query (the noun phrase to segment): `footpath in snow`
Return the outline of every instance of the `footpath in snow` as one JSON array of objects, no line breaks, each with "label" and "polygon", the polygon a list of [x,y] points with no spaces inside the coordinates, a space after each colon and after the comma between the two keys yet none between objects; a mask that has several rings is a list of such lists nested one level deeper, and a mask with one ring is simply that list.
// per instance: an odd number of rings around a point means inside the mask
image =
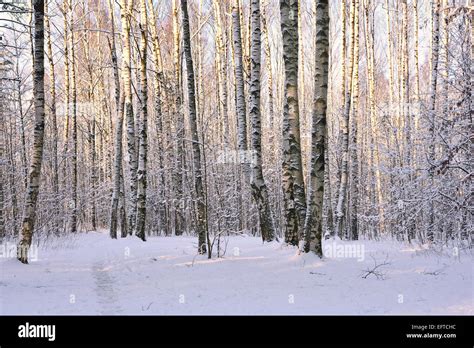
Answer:
[{"label": "footpath in snow", "polygon": [[367,241],[343,242],[325,241],[324,249],[327,257],[322,260],[313,255],[299,255],[296,249],[280,243],[262,244],[260,237],[228,237],[225,256],[209,260],[206,256],[196,254],[196,237],[154,237],[145,242],[134,237],[112,241],[106,233],[91,232],[77,235],[74,240],[53,241],[54,247],[32,249],[30,265],[23,265],[15,259],[11,244],[2,245],[0,264],[0,315],[22,314],[59,315],[100,314],[132,314],[145,315],[168,314],[415,314],[474,314],[472,255],[447,249],[441,252],[396,242],[381,242]]}]

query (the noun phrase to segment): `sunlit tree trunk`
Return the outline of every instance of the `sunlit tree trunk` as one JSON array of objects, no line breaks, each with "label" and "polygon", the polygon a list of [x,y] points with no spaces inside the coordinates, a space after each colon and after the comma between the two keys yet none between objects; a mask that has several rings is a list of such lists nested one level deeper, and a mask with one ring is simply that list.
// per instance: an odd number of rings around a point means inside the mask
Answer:
[{"label": "sunlit tree trunk", "polygon": [[135,131],[135,124],[133,112],[131,80],[131,59],[130,36],[130,18],[134,0],[120,0],[122,28],[123,52],[122,74],[124,95],[125,99],[124,112],[125,110],[125,118],[127,125],[127,139],[129,159],[130,181],[130,197],[128,223],[128,232],[130,235],[135,228],[137,205],[137,172],[138,168]]},{"label": "sunlit tree trunk", "polygon": [[[244,67],[242,41],[241,19],[240,0],[234,0],[232,10],[232,24],[233,56],[235,83],[235,101],[237,124],[237,146],[240,154],[244,155],[248,152],[247,118],[245,92]],[[239,197],[239,209],[243,210],[244,204],[244,191],[241,184],[248,185],[250,177],[249,164],[244,161],[240,165],[241,175],[237,189]],[[242,211],[240,222],[240,229],[246,228],[246,212]]]},{"label": "sunlit tree trunk", "polygon": [[[55,203],[55,208],[58,213],[60,208],[59,201],[59,173],[58,150],[58,136],[57,113],[56,106],[57,102],[56,95],[56,74],[52,46],[50,18],[47,1],[45,1],[45,15],[44,19],[45,23],[46,45],[46,55],[48,59],[50,70],[49,82],[50,84],[50,111],[52,134],[52,171],[53,169],[52,178],[52,186],[55,197],[54,199]],[[59,221],[55,218],[53,225],[54,233],[59,234]]]},{"label": "sunlit tree trunk", "polygon": [[184,183],[185,155],[184,139],[185,135],[184,123],[183,96],[182,88],[181,65],[182,60],[181,55],[181,39],[178,13],[179,11],[179,0],[173,0],[173,10],[172,8],[173,24],[174,60],[174,73],[176,86],[175,95],[176,119],[176,171],[174,177],[175,181],[174,186],[176,193],[175,218],[175,235],[181,235],[185,229],[184,209],[183,211],[184,203],[183,187]]},{"label": "sunlit tree trunk", "polygon": [[189,121],[193,153],[194,173],[194,186],[197,203],[197,217],[196,226],[198,237],[198,250],[200,254],[205,254],[207,250],[206,243],[206,211],[201,160],[201,145],[198,134],[195,89],[195,84],[193,60],[192,54],[190,32],[190,28],[187,4],[187,0],[181,0],[184,52],[187,74],[188,108],[189,116]]},{"label": "sunlit tree trunk", "polygon": [[49,18],[50,14],[49,14],[47,2],[45,2],[45,12],[46,14],[44,18],[45,24],[45,31],[47,44],[46,45],[46,53],[48,60],[50,68],[50,90],[51,98],[50,107],[53,136],[52,143],[52,156],[53,178],[52,182],[53,186],[53,191],[55,194],[59,194],[58,161],[57,152],[58,142],[58,138],[57,133],[58,129],[57,125],[56,98],[56,82],[55,65],[53,57],[50,22]]},{"label": "sunlit tree trunk", "polygon": [[280,0],[281,29],[283,40],[283,54],[285,70],[285,96],[283,118],[283,185],[285,205],[285,218],[286,222],[285,237],[285,242],[294,245],[298,245],[300,238],[302,237],[306,211],[306,206],[305,191],[302,167],[299,108],[298,99],[298,58],[299,54],[298,39],[298,1],[294,0]]},{"label": "sunlit tree trunk", "polygon": [[[94,78],[94,70],[91,61],[91,56],[89,40],[92,37],[86,33],[84,40],[84,48],[85,58],[87,62],[86,67],[88,75],[87,98],[89,105],[89,115],[90,121],[88,121],[88,138],[89,148],[90,170],[90,186],[91,190],[90,209],[90,217],[92,228],[95,231],[97,227],[97,211],[96,207],[97,177],[97,152],[96,145],[97,141],[96,130],[96,124],[98,121],[96,118],[96,100]],[[100,89],[100,82],[99,84],[99,91]]]},{"label": "sunlit tree trunk", "polygon": [[359,235],[358,226],[358,216],[359,196],[360,192],[359,187],[359,167],[358,150],[359,146],[358,141],[358,123],[359,125],[358,114],[359,84],[359,0],[354,0],[354,42],[352,58],[353,59],[352,68],[352,77],[351,82],[352,86],[351,99],[350,128],[349,150],[351,159],[350,178],[350,194],[349,198],[350,224],[350,239],[357,240]]},{"label": "sunlit tree trunk", "polygon": [[275,239],[275,232],[273,220],[269,202],[268,190],[263,176],[262,159],[261,111],[260,100],[260,96],[261,92],[260,88],[261,58],[261,41],[260,18],[260,0],[252,0],[251,4],[252,20],[251,51],[251,72],[249,110],[249,115],[251,122],[252,132],[251,139],[253,155],[252,158],[252,173],[251,180],[252,194],[255,200],[259,213],[260,228],[263,241],[271,241]]},{"label": "sunlit tree trunk", "polygon": [[268,100],[268,105],[269,125],[272,129],[274,125],[274,104],[273,81],[272,56],[271,51],[270,38],[270,34],[268,31],[267,17],[265,11],[265,6],[266,5],[262,4],[261,18],[262,24],[262,29],[264,48],[267,76]]},{"label": "sunlit tree trunk", "polygon": [[146,224],[146,201],[147,179],[147,152],[148,148],[147,137],[148,107],[147,108],[148,98],[147,69],[147,47],[148,41],[147,34],[148,30],[147,23],[148,19],[147,14],[146,0],[140,0],[140,31],[141,35],[140,46],[140,64],[141,102],[140,132],[139,155],[139,159],[137,175],[138,184],[137,203],[137,213],[136,228],[135,232],[138,237],[144,241],[146,238],[145,228]]},{"label": "sunlit tree trunk", "polygon": [[72,170],[72,178],[71,182],[72,198],[71,204],[72,208],[70,226],[71,233],[77,232],[78,208],[78,165],[77,161],[78,151],[77,117],[77,90],[76,69],[74,35],[74,23],[73,4],[73,0],[69,0],[70,21],[69,26],[69,41],[70,50],[71,76],[72,116],[72,154],[71,158]]},{"label": "sunlit tree trunk", "polygon": [[353,72],[354,61],[353,63],[355,30],[354,22],[355,6],[354,7],[355,0],[351,0],[350,11],[350,21],[349,25],[350,33],[350,41],[348,63],[348,74],[347,85],[345,89],[346,93],[344,103],[343,118],[340,126],[342,143],[342,160],[340,172],[339,186],[337,196],[335,229],[335,234],[341,238],[342,238],[344,231],[343,221],[345,217],[346,208],[345,205],[347,201],[346,198],[347,193],[348,177],[349,149],[349,117],[351,109],[352,88]]},{"label": "sunlit tree trunk", "polygon": [[391,107],[393,103],[393,67],[393,63],[392,34],[390,16],[391,16],[390,9],[390,4],[389,0],[386,0],[385,3],[386,12],[387,34],[387,53],[389,62],[388,66],[389,72],[389,111],[391,111]]},{"label": "sunlit tree trunk", "polygon": [[402,94],[402,115],[404,122],[405,144],[404,165],[410,168],[412,155],[411,154],[412,148],[411,119],[412,119],[410,107],[410,101],[409,97],[410,93],[409,84],[409,45],[408,22],[408,5],[407,0],[403,0],[402,3],[403,25],[402,32],[403,40],[402,53],[402,74],[401,78],[402,82],[401,86]]},{"label": "sunlit tree trunk", "polygon": [[[154,75],[153,73],[155,90],[154,97],[154,107],[157,135],[156,133],[157,139],[159,164],[159,185],[160,183],[159,193],[162,202],[164,202],[166,191],[167,189],[165,177],[165,170],[164,166],[165,156],[163,152],[165,143],[164,142],[165,137],[163,124],[164,114],[162,104],[165,98],[161,96],[165,89],[163,67],[160,45],[158,37],[157,24],[155,11],[152,0],[148,0],[148,6],[149,10],[151,35],[153,55],[153,59],[155,70]],[[159,221],[161,229],[167,229],[167,207],[166,203],[162,203],[159,209]]]},{"label": "sunlit tree trunk", "polygon": [[420,111],[420,83],[419,60],[419,25],[418,4],[418,0],[413,0],[414,25],[414,60],[415,82],[415,88],[414,95],[415,93],[416,110],[414,116],[414,127],[413,131],[415,135],[414,139],[413,154],[413,159],[412,163],[417,166],[418,164],[417,160],[418,140],[419,129]]},{"label": "sunlit tree trunk", "polygon": [[[429,136],[430,136],[428,153],[429,167],[436,161],[435,152],[435,146],[436,138],[435,134],[436,124],[436,98],[438,74],[439,50],[439,28],[440,6],[440,0],[432,0],[432,13],[433,23],[431,41],[431,63],[430,80],[429,103]],[[430,242],[434,242],[435,216],[434,198],[431,198],[429,204],[427,234],[427,238]],[[434,171],[430,169],[429,172],[429,184],[432,188],[434,184]]]},{"label": "sunlit tree trunk", "polygon": [[[63,8],[64,40],[64,95],[65,93],[64,101],[65,117],[64,127],[63,150],[62,156],[63,158],[62,174],[63,190],[64,194],[66,194],[67,183],[69,147],[70,110],[70,84],[69,49],[69,26],[68,17],[69,9],[68,0],[64,0],[63,4]],[[66,207],[68,207],[66,202]]]},{"label": "sunlit tree trunk", "polygon": [[341,37],[342,35],[341,51],[341,99],[344,105],[346,93],[346,58],[347,54],[346,53],[347,49],[346,36],[346,29],[347,23],[346,16],[347,18],[346,11],[346,0],[341,1]]},{"label": "sunlit tree trunk", "polygon": [[[114,6],[112,0],[109,0],[109,7],[111,19],[111,29],[112,33],[111,38],[109,41],[109,46],[111,54],[111,60],[113,69],[114,83],[115,84],[114,93],[115,106],[117,121],[116,119],[115,140],[115,153],[113,171],[113,188],[110,221],[110,227],[109,231],[111,238],[117,238],[117,233],[119,204],[121,193],[121,182],[123,179],[121,173],[123,169],[122,166],[122,159],[123,153],[122,149],[123,127],[123,102],[121,102],[120,91],[120,80],[116,49],[115,32],[115,25]],[[121,226],[122,230],[125,226]]]},{"label": "sunlit tree trunk", "polygon": [[308,199],[306,217],[304,229],[305,242],[304,249],[305,253],[311,251],[322,257],[322,233],[325,172],[326,168],[325,153],[327,130],[326,116],[327,108],[328,82],[329,52],[329,7],[328,0],[316,0],[316,9],[315,25],[316,33],[315,60],[314,94],[312,122],[310,174],[308,188]]},{"label": "sunlit tree trunk", "polygon": [[45,13],[44,0],[33,0],[34,32],[34,59],[33,82],[34,114],[34,127],[32,153],[32,157],[29,175],[28,187],[25,199],[23,220],[21,232],[21,238],[17,247],[17,258],[24,264],[28,263],[28,251],[31,245],[35,224],[37,200],[39,191],[43,154],[45,115],[44,71],[44,15]]},{"label": "sunlit tree trunk", "polygon": [[216,35],[216,59],[218,82],[219,108],[221,118],[219,121],[222,125],[222,133],[225,147],[227,147],[229,144],[228,110],[227,95],[227,63],[225,59],[226,56],[225,49],[226,51],[224,33],[221,18],[221,14],[220,5],[221,1],[217,0],[213,0],[213,5],[215,25]]},{"label": "sunlit tree trunk", "polygon": [[238,145],[239,151],[247,151],[247,126],[246,111],[245,88],[242,45],[242,39],[240,21],[240,0],[235,0],[232,13],[233,19],[233,40],[234,56],[236,87],[236,107],[238,131],[237,132]]},{"label": "sunlit tree trunk", "polygon": [[384,220],[383,201],[380,165],[379,144],[380,144],[378,124],[377,123],[378,117],[375,96],[375,63],[374,40],[374,34],[369,20],[370,16],[370,0],[365,0],[365,34],[367,65],[367,77],[369,93],[369,114],[370,128],[372,137],[372,141],[370,145],[371,149],[371,156],[374,169],[373,170],[376,182],[375,189],[375,195],[377,200],[377,204],[379,217],[378,231],[376,235],[383,232],[384,228]]}]

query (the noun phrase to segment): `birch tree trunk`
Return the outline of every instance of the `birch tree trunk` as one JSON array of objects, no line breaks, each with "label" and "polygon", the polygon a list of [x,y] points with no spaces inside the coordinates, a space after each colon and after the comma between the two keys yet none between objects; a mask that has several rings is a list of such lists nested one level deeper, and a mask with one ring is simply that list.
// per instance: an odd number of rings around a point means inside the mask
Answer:
[{"label": "birch tree trunk", "polygon": [[353,70],[352,81],[352,95],[350,121],[351,125],[350,134],[350,149],[351,164],[350,173],[351,177],[350,184],[350,189],[351,189],[349,202],[350,204],[350,237],[354,240],[358,240],[358,216],[359,194],[359,181],[358,148],[358,109],[359,87],[359,0],[355,0],[354,5],[354,38],[352,72]]},{"label": "birch tree trunk", "polygon": [[[414,59],[415,81],[415,92],[416,112],[414,116],[414,134],[418,135],[419,131],[420,107],[420,90],[419,57],[419,27],[418,4],[418,0],[413,0],[414,26]],[[417,160],[418,140],[415,135],[413,150],[413,162],[417,167]]]},{"label": "birch tree trunk", "polygon": [[369,21],[370,15],[370,0],[365,0],[365,26],[367,67],[367,77],[369,93],[369,113],[370,127],[372,135],[371,150],[372,163],[374,167],[373,171],[375,175],[376,183],[375,187],[378,211],[379,216],[378,233],[382,233],[384,229],[384,221],[383,200],[380,167],[379,142],[379,131],[377,125],[377,112],[375,96],[375,64],[374,41],[374,34],[372,31],[372,27]]},{"label": "birch tree trunk", "polygon": [[148,95],[147,72],[147,30],[147,13],[146,0],[140,0],[140,30],[141,34],[140,49],[140,71],[141,93],[141,107],[140,130],[139,161],[137,175],[138,184],[137,203],[136,235],[145,242],[146,238],[145,228],[146,224],[146,200],[147,178],[147,141]]},{"label": "birch tree trunk", "polygon": [[197,217],[196,226],[198,237],[198,253],[205,254],[207,250],[206,243],[206,210],[203,183],[203,179],[201,161],[201,145],[198,134],[195,89],[195,84],[193,60],[191,47],[190,28],[187,4],[187,0],[180,0],[181,4],[183,35],[184,55],[186,64],[187,76],[188,106],[190,128],[193,153],[194,171],[194,182],[197,204]]},{"label": "birch tree trunk", "polygon": [[131,60],[130,37],[130,23],[131,11],[133,7],[133,0],[120,0],[122,28],[123,52],[122,74],[125,102],[124,108],[125,110],[125,117],[127,124],[127,139],[129,159],[130,181],[130,204],[128,220],[128,231],[131,235],[135,228],[137,207],[137,172],[138,168],[136,148],[135,125],[132,101],[131,78]]},{"label": "birch tree trunk", "polygon": [[285,218],[286,222],[285,237],[285,242],[292,245],[297,245],[302,237],[306,211],[306,204],[304,182],[302,168],[302,163],[300,133],[300,124],[298,98],[298,57],[299,53],[298,40],[298,1],[294,0],[280,0],[281,29],[283,40],[283,54],[285,70],[285,96],[283,118],[283,186],[285,206]]},{"label": "birch tree trunk", "polygon": [[181,235],[185,229],[184,208],[184,183],[185,157],[184,136],[185,138],[184,120],[183,99],[181,69],[181,40],[178,14],[179,8],[178,0],[173,0],[173,8],[172,12],[173,18],[174,59],[174,71],[176,87],[175,96],[176,118],[176,171],[174,176],[175,180],[174,186],[176,191],[175,220],[175,235]]},{"label": "birch tree trunk", "polygon": [[71,58],[71,84],[72,106],[72,142],[73,152],[71,157],[72,167],[72,201],[71,224],[70,229],[72,233],[77,232],[78,208],[78,194],[77,190],[78,186],[78,171],[77,173],[78,166],[77,164],[78,148],[77,119],[77,92],[76,69],[75,55],[74,36],[74,23],[73,4],[73,0],[69,0],[69,6],[70,18],[69,33]]},{"label": "birch tree trunk", "polygon": [[[435,155],[435,144],[436,138],[435,134],[436,124],[436,99],[438,74],[439,50],[439,30],[440,4],[440,0],[432,0],[432,15],[433,21],[431,49],[431,66],[430,77],[429,112],[429,132],[430,140],[428,152],[428,156],[429,166],[435,163],[436,158]],[[429,204],[427,235],[428,242],[434,242],[435,213],[434,200],[435,199],[431,198]],[[432,188],[434,184],[434,171],[430,169],[429,172],[429,184]]]},{"label": "birch tree trunk", "polygon": [[260,18],[260,0],[252,0],[251,5],[252,19],[251,52],[251,74],[249,104],[249,115],[251,120],[252,130],[252,135],[251,139],[253,156],[252,157],[252,173],[251,180],[252,194],[255,200],[259,213],[260,228],[263,241],[271,241],[275,239],[275,232],[273,218],[269,203],[268,190],[263,176],[262,159],[261,117],[260,98],[260,80],[261,66],[260,62],[261,58],[261,41]]},{"label": "birch tree trunk", "polygon": [[[49,17],[49,13],[47,1],[45,1],[45,15],[44,19],[46,39],[46,55],[48,59],[50,70],[50,91],[51,99],[49,108],[50,112],[52,132],[52,171],[53,169],[52,180],[53,191],[55,195],[54,201],[55,209],[59,212],[60,206],[59,201],[59,173],[58,150],[58,135],[57,114],[56,105],[57,101],[56,96],[56,76],[55,65],[53,55],[51,33],[51,29]],[[53,231],[57,236],[59,233],[59,219],[55,218],[53,222]]]},{"label": "birch tree trunk", "polygon": [[69,11],[68,0],[64,0],[63,7],[62,12],[63,10],[64,36],[64,90],[65,98],[64,96],[65,121],[64,128],[63,151],[63,159],[62,174],[63,188],[65,193],[67,184],[66,180],[67,176],[68,153],[69,151],[69,126],[70,116],[69,112],[70,96],[70,89],[69,56],[69,34],[68,13]]},{"label": "birch tree trunk", "polygon": [[242,44],[242,34],[240,20],[240,0],[234,0],[232,12],[233,24],[233,38],[234,56],[236,87],[236,108],[238,132],[238,150],[243,152],[247,151],[247,129],[246,108],[243,59]]},{"label": "birch tree trunk", "polygon": [[[273,82],[272,60],[270,40],[270,35],[268,31],[267,17],[265,11],[265,4],[262,4],[261,21],[262,19],[262,32],[264,39],[264,48],[266,64],[267,76],[268,100],[268,105],[269,125],[272,129],[274,125],[274,105]],[[271,133],[271,140],[273,140],[273,133]]]},{"label": "birch tree trunk", "polygon": [[[22,89],[21,87],[22,85],[19,81],[16,85],[16,89],[18,101],[18,108],[20,119],[20,127],[21,149],[21,162],[23,173],[23,184],[26,189],[28,185],[28,162],[26,156],[26,146],[25,123],[25,115]],[[22,68],[20,63],[20,59],[17,59],[15,66],[15,79],[21,79],[21,72],[20,72]],[[19,57],[21,51],[19,45],[18,40],[15,36],[14,44],[15,42],[15,55]]]},{"label": "birch tree trunk", "polygon": [[109,232],[111,238],[116,239],[117,237],[118,215],[118,211],[121,188],[122,154],[123,121],[123,104],[120,99],[120,81],[119,72],[116,49],[115,32],[115,25],[114,6],[112,0],[109,0],[109,7],[111,19],[111,28],[112,34],[109,42],[115,87],[114,92],[116,116],[117,117],[115,133],[115,151],[113,175],[113,188]]},{"label": "birch tree trunk", "polygon": [[[345,106],[346,91],[347,75],[347,37],[347,7],[346,0],[341,1],[341,34],[342,38],[341,47],[341,109],[344,110]],[[335,225],[337,210],[337,203],[339,200],[339,192],[340,182],[342,175],[342,168],[340,168],[344,166],[339,166],[335,183],[335,187],[336,187],[334,200],[336,204],[333,214],[332,221],[333,219],[332,226],[332,234],[335,235],[337,234],[337,229]],[[342,135],[343,131],[340,131],[340,135]],[[342,111],[343,115],[344,118],[344,111]],[[339,138],[344,138],[340,136]]]},{"label": "birch tree trunk", "polygon": [[301,6],[304,6],[304,4],[298,4],[298,57],[298,71],[299,75],[298,79],[299,107],[300,116],[303,124],[306,122],[306,113],[305,90],[305,68],[304,45],[303,47],[304,39],[304,35],[302,25],[303,17],[302,10]]},{"label": "birch tree trunk", "polygon": [[[0,166],[0,243],[3,243],[3,239],[6,237],[5,218],[6,213],[5,206],[5,191],[4,182],[7,182],[4,174],[6,169],[4,163],[8,163],[7,162],[5,154],[6,135],[5,118],[4,116],[6,107],[5,106],[3,81],[0,81],[0,125]],[[0,68],[0,73],[3,78],[3,70],[4,69]],[[12,216],[16,213],[12,208],[13,212]],[[13,220],[16,221],[15,216],[13,216]]]},{"label": "birch tree trunk", "polygon": [[[243,55],[242,40],[240,0],[234,0],[232,8],[232,26],[233,56],[235,83],[235,101],[237,125],[237,145],[239,153],[243,155],[238,157],[244,157],[248,150],[247,139],[248,139],[247,130],[247,121],[246,108],[245,91],[244,68]],[[242,189],[242,183],[247,186],[250,180],[249,164],[245,161],[239,161],[241,176],[237,187],[239,198],[239,208],[242,212],[240,219],[240,229],[246,228],[247,214],[244,210],[244,199],[246,191]]]},{"label": "birch tree trunk", "polygon": [[21,234],[21,238],[17,247],[17,256],[19,261],[25,264],[28,264],[28,252],[31,245],[36,216],[36,209],[40,183],[43,154],[45,115],[44,73],[44,15],[45,13],[44,0],[33,0],[34,32],[34,56],[33,87],[34,109],[35,122],[33,138],[32,157],[30,167],[28,187],[25,199],[24,211]]},{"label": "birch tree trunk", "polygon": [[220,1],[218,0],[213,0],[213,5],[216,34],[216,60],[218,80],[219,107],[221,119],[222,124],[223,138],[225,147],[228,147],[229,143],[228,111],[227,94],[227,65],[225,52],[224,33],[221,20]]},{"label": "birch tree trunk", "polygon": [[306,217],[304,228],[304,235],[305,239],[304,252],[312,251],[322,258],[322,234],[323,212],[324,189],[325,173],[326,168],[325,157],[325,153],[327,130],[326,116],[327,108],[328,82],[329,52],[329,7],[328,0],[316,0],[315,32],[316,30],[314,93],[312,123],[310,175],[308,186],[308,199]]},{"label": "birch tree trunk", "polygon": [[346,40],[346,0],[343,0],[341,4],[341,16],[342,26],[341,33],[342,37],[341,50],[341,91],[342,91],[341,95],[342,103],[344,104],[346,93],[346,56],[347,50],[346,45],[347,47]]},{"label": "birch tree trunk", "polygon": [[410,77],[409,72],[409,51],[408,18],[408,5],[407,0],[402,0],[403,25],[403,29],[402,66],[402,99],[403,101],[402,106],[404,125],[405,141],[404,141],[406,148],[404,161],[404,165],[410,168],[411,166],[412,137],[411,130],[411,122],[412,116],[410,112],[410,101],[409,97],[410,93],[409,84]]},{"label": "birch tree trunk", "polygon": [[335,234],[341,238],[342,238],[344,231],[343,221],[346,209],[345,207],[347,190],[348,178],[349,145],[349,119],[351,107],[352,90],[353,70],[354,63],[353,58],[354,54],[355,24],[355,0],[351,0],[350,11],[350,41],[348,63],[348,73],[349,79],[347,80],[346,93],[344,103],[344,112],[341,126],[342,152],[342,159],[338,192],[338,198],[336,208]]},{"label": "birch tree trunk", "polygon": [[[443,121],[441,127],[443,134],[444,132],[445,135],[450,123],[448,114],[449,110],[449,84],[450,54],[450,39],[449,41],[450,33],[449,6],[449,0],[443,0],[442,5],[442,33],[440,33],[441,45],[442,54],[440,51],[440,55],[442,60],[442,68],[440,69],[441,75],[441,94],[443,106],[442,113],[442,119]],[[445,157],[448,150],[444,145],[442,148],[442,156]]]},{"label": "birch tree trunk", "polygon": [[[155,68],[154,79],[155,92],[154,95],[154,107],[156,124],[159,165],[159,180],[160,186],[159,195],[163,197],[162,202],[163,202],[167,191],[166,186],[164,162],[164,142],[163,113],[162,102],[167,98],[162,98],[162,93],[165,88],[163,88],[164,82],[163,64],[162,62],[160,45],[158,37],[157,24],[155,11],[152,0],[148,0],[148,5],[149,9],[152,46],[153,50],[153,59]],[[160,229],[167,228],[167,207],[166,203],[161,204],[159,219]]]},{"label": "birch tree trunk", "polygon": [[392,41],[392,34],[390,16],[390,5],[389,0],[386,0],[385,3],[386,11],[387,33],[387,48],[389,64],[389,110],[388,108],[389,112],[393,103],[393,64]]},{"label": "birch tree trunk", "polygon": [[[6,121],[6,113],[10,108],[7,103],[7,94],[6,87],[8,86],[5,77],[7,73],[6,64],[3,63],[3,52],[0,52],[0,243],[2,243],[6,235],[6,216],[7,216],[5,195],[7,178],[8,176],[10,186],[13,192],[15,189],[14,180],[11,180],[13,170],[12,165],[13,161],[11,159],[13,150],[8,156],[6,149],[8,139]],[[15,207],[12,207],[13,229],[13,234],[15,237],[16,211]],[[16,206],[15,197],[12,191],[12,205]],[[6,175],[7,169],[10,166],[10,173]]]},{"label": "birch tree trunk", "polygon": [[[95,108],[90,111],[90,126],[88,134],[90,157],[90,186],[91,190],[90,211],[91,211],[90,218],[93,232],[97,230],[97,209],[96,205],[97,195],[97,158],[98,156],[96,148],[97,141],[96,130],[96,122],[97,124]],[[89,77],[88,100],[90,107],[89,109],[92,109],[92,106],[96,105],[96,99],[94,91],[94,81],[93,68],[91,64],[87,64],[87,68]],[[90,62],[90,53],[89,42],[85,46],[85,53],[87,61]]]},{"label": "birch tree trunk", "polygon": [[52,127],[53,132],[52,147],[52,156],[53,178],[52,182],[53,186],[53,192],[58,195],[59,192],[59,185],[58,162],[58,138],[57,134],[58,130],[57,123],[56,100],[56,90],[55,81],[56,83],[55,65],[53,57],[51,34],[51,30],[49,16],[48,5],[45,1],[45,15],[44,19],[45,27],[45,31],[47,43],[46,52],[50,68],[50,86],[51,102],[50,107]]}]

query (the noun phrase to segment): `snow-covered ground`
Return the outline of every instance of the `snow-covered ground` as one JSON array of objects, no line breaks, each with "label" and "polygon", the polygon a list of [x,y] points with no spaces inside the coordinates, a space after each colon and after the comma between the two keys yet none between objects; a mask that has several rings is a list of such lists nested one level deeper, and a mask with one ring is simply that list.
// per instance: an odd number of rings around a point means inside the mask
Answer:
[{"label": "snow-covered ground", "polygon": [[[262,244],[260,238],[238,236],[229,238],[225,256],[210,260],[205,256],[196,256],[196,237],[155,237],[143,242],[136,238],[110,240],[106,232],[91,232],[78,235],[75,240],[55,241],[56,247],[33,249],[30,265],[23,265],[12,257],[11,245],[3,246],[0,262],[0,314],[280,314],[474,314],[472,256],[445,249],[443,253],[390,241],[381,242],[363,241],[333,244],[329,241],[325,242],[326,259],[320,260],[314,255],[299,255],[296,249],[280,243]],[[384,262],[388,263],[377,268],[378,276],[365,271]]]}]

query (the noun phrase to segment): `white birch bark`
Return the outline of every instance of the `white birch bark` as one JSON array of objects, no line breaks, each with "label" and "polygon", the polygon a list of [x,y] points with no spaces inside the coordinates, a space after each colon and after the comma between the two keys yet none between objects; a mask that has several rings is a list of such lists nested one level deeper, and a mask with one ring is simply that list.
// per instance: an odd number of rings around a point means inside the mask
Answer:
[{"label": "white birch bark", "polygon": [[324,186],[326,166],[325,153],[327,130],[326,116],[327,108],[328,82],[329,54],[329,7],[328,0],[316,0],[315,32],[316,30],[315,63],[314,90],[312,124],[310,174],[308,188],[308,198],[306,217],[304,228],[304,235],[305,239],[304,252],[312,251],[322,258],[322,243]]},{"label": "white birch bark", "polygon": [[30,168],[27,192],[25,198],[24,212],[21,233],[21,238],[17,247],[17,256],[20,262],[25,264],[28,263],[28,252],[31,245],[35,225],[37,201],[40,185],[40,180],[43,158],[44,133],[45,123],[45,104],[44,81],[44,15],[45,11],[44,4],[44,0],[33,0],[34,32],[34,59],[33,82],[34,114],[34,127],[32,151],[32,158]]},{"label": "white birch bark", "polygon": [[[116,239],[117,235],[118,217],[119,203],[121,191],[121,184],[122,178],[121,171],[123,170],[122,165],[122,161],[123,117],[123,103],[120,99],[120,81],[115,38],[115,18],[113,0],[108,0],[111,19],[111,30],[112,34],[109,42],[109,46],[111,54],[111,60],[113,69],[114,83],[114,95],[116,115],[115,143],[114,145],[115,153],[113,169],[113,188],[111,210],[109,232],[111,238]],[[125,226],[121,226],[122,230]]]},{"label": "white birch bark", "polygon": [[135,230],[137,198],[137,174],[138,166],[136,146],[135,123],[133,112],[131,81],[131,59],[130,36],[130,18],[134,0],[120,0],[122,31],[123,51],[122,72],[123,86],[125,101],[124,109],[125,113],[125,118],[127,125],[127,140],[129,160],[130,182],[130,192],[128,224],[128,233],[131,234]]},{"label": "white birch bark", "polygon": [[251,180],[252,194],[255,200],[259,214],[260,229],[263,241],[272,241],[276,237],[272,213],[270,209],[268,191],[263,175],[262,160],[261,112],[260,97],[261,91],[260,87],[261,59],[261,41],[260,18],[260,0],[251,0],[252,23],[251,46],[251,72],[249,109],[249,113],[252,129],[251,141],[252,145],[252,173]]},{"label": "white birch bark", "polygon": [[355,30],[354,22],[355,6],[355,0],[351,0],[350,11],[350,22],[349,20],[350,39],[348,63],[348,76],[344,104],[343,116],[341,124],[342,154],[342,159],[339,184],[337,196],[336,210],[335,215],[336,219],[335,224],[335,234],[341,238],[344,233],[343,218],[344,220],[346,210],[345,205],[347,201],[348,170],[349,160],[349,117],[351,108],[352,90],[353,71],[354,61],[353,62]]},{"label": "white birch bark", "polygon": [[207,250],[206,241],[206,210],[201,159],[201,145],[198,133],[196,103],[194,70],[191,43],[189,18],[187,4],[187,0],[181,0],[182,23],[183,31],[183,47],[187,73],[188,110],[193,154],[194,174],[194,187],[196,196],[197,214],[196,228],[198,236],[198,253],[205,254]]},{"label": "white birch bark", "polygon": [[298,58],[299,54],[298,39],[298,1],[294,0],[280,0],[281,29],[283,40],[283,53],[285,72],[285,96],[283,118],[283,185],[285,205],[285,218],[286,222],[285,233],[285,242],[297,246],[302,237],[306,211],[306,203],[304,182],[302,170],[302,165],[298,95]]},{"label": "white birch bark", "polygon": [[349,199],[350,221],[349,225],[350,229],[350,239],[357,240],[359,235],[358,226],[359,185],[359,181],[358,136],[358,109],[359,87],[359,0],[354,0],[354,42],[352,58],[353,58],[352,69],[352,82],[350,123],[351,127],[350,132],[350,143],[349,150],[351,159],[350,178],[350,195]]},{"label": "white birch bark", "polygon": [[136,236],[145,241],[146,239],[146,206],[147,184],[147,165],[148,145],[147,136],[148,114],[148,100],[147,65],[148,23],[146,0],[140,0],[140,32],[141,36],[140,45],[140,59],[141,109],[140,126],[139,135],[140,139],[139,146],[139,160],[137,174],[137,212],[135,232]]},{"label": "white birch bark", "polygon": [[[435,133],[436,125],[436,99],[438,79],[439,46],[439,34],[440,4],[440,0],[432,0],[432,16],[433,22],[431,42],[431,62],[430,81],[429,104],[429,129],[428,129],[430,138],[429,142],[428,155],[429,166],[435,163],[436,158],[435,155],[435,147],[436,137]],[[429,203],[427,235],[428,242],[433,242],[434,238],[435,220],[434,201],[432,198]],[[434,184],[434,174],[433,170],[429,170],[429,183],[432,187]]]}]

